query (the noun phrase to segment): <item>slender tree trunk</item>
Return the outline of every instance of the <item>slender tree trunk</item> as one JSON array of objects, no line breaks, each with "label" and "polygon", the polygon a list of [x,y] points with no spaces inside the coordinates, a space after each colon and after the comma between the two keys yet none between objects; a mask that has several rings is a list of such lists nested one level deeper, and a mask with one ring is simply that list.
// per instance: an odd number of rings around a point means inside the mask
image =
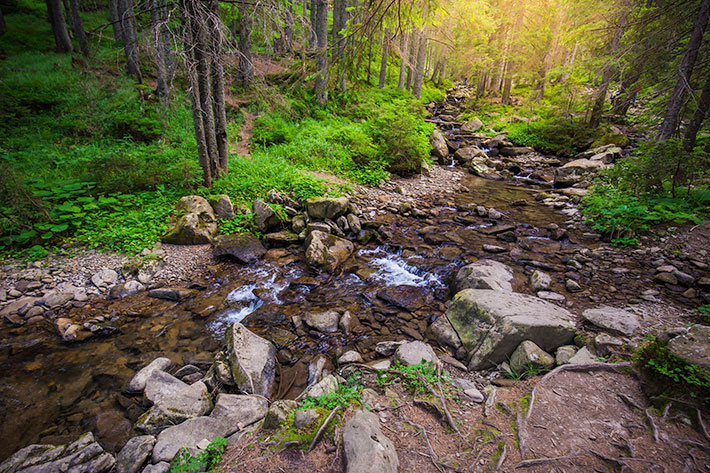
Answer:
[{"label": "slender tree trunk", "polygon": [[415,58],[418,53],[418,47],[420,36],[417,31],[418,30],[413,30],[411,36],[408,55],[409,59],[407,66],[406,87],[407,91],[412,91],[412,86],[414,75],[414,65],[413,63]]},{"label": "slender tree trunk", "polygon": [[235,45],[238,45],[238,29],[237,16],[234,3],[232,3],[231,6],[231,31],[232,39]]},{"label": "slender tree trunk", "polygon": [[410,33],[402,32],[400,38],[400,42],[401,58],[398,85],[398,89],[403,90],[405,86],[407,64],[408,60],[409,42]]},{"label": "slender tree trunk", "polygon": [[138,83],[142,85],[142,76],[140,66],[135,15],[132,0],[119,0],[118,12],[121,23],[121,30],[123,34],[123,42],[127,71],[131,75],[133,75]]},{"label": "slender tree trunk", "polygon": [[110,19],[112,26],[113,34],[115,41],[122,43],[123,41],[123,34],[120,25],[120,20],[118,10],[118,0],[109,0],[109,11]]},{"label": "slender tree trunk", "polygon": [[382,52],[378,86],[381,90],[385,87],[387,72],[387,68],[389,49],[389,29],[385,29],[383,33],[382,46]]},{"label": "slender tree trunk", "polygon": [[309,17],[308,16],[308,9],[307,4],[308,6],[308,1],[306,0],[302,0],[302,14],[304,22],[304,24],[307,24],[308,22]]},{"label": "slender tree trunk", "polygon": [[348,0],[340,0],[340,7],[341,11],[339,15],[341,26],[341,31],[338,38],[339,42],[340,58],[340,64],[339,89],[340,93],[345,92],[346,88],[346,71],[348,67],[349,45],[350,40],[347,35],[343,33],[347,26],[350,12],[348,10],[349,3]]},{"label": "slender tree trunk", "polygon": [[574,47],[567,64],[567,71],[565,71],[561,77],[561,82],[567,82],[570,76],[570,72],[574,65],[579,45],[578,39],[575,43]]},{"label": "slender tree trunk", "polygon": [[680,115],[681,108],[687,85],[689,83],[698,53],[702,44],[704,34],[710,15],[710,0],[703,0],[700,6],[696,20],[685,52],[681,60],[678,71],[676,83],[667,106],[660,132],[659,133],[658,141],[664,141],[670,138],[673,134]]},{"label": "slender tree trunk", "polygon": [[339,32],[341,28],[341,6],[342,0],[332,0],[333,4],[332,23],[332,60],[333,64],[335,64],[339,51]]},{"label": "slender tree trunk", "polygon": [[621,116],[625,116],[627,112],[634,100],[639,88],[635,85],[640,77],[640,73],[636,72],[629,75],[622,81],[620,93],[612,107],[612,113]]},{"label": "slender tree trunk", "polygon": [[504,80],[503,89],[501,103],[504,105],[509,105],[511,101],[511,97],[510,97],[512,85],[512,78],[509,72]]},{"label": "slender tree trunk", "polygon": [[59,53],[65,53],[73,51],[72,43],[68,33],[62,5],[59,0],[46,0],[49,18],[53,34],[55,39],[56,51]]},{"label": "slender tree trunk", "polygon": [[373,41],[372,34],[368,35],[368,54],[367,77],[367,83],[369,84],[371,83],[372,75],[372,69],[373,47]]},{"label": "slender tree trunk", "polygon": [[294,6],[293,4],[294,0],[288,0],[288,8],[286,14],[285,28],[286,50],[288,52],[292,51],[293,47],[294,27]]},{"label": "slender tree trunk", "polygon": [[166,0],[151,0],[149,3],[151,11],[151,17],[155,48],[157,81],[156,96],[163,97],[169,95],[170,87],[174,74],[174,68],[173,55],[170,40],[170,33],[168,25],[168,13]]},{"label": "slender tree trunk", "polygon": [[417,57],[417,61],[413,87],[413,95],[418,99],[420,99],[422,90],[427,47],[427,28],[425,25],[420,34],[420,38]]},{"label": "slender tree trunk", "polygon": [[317,49],[317,35],[316,31],[317,27],[317,15],[318,3],[321,0],[311,0],[310,5],[310,33],[311,33],[309,42],[311,49]]},{"label": "slender tree trunk", "polygon": [[251,43],[252,13],[251,6],[244,2],[238,3],[239,17],[239,61],[237,75],[237,81],[244,86],[252,83],[254,78],[254,71],[251,53]]},{"label": "slender tree trunk", "polygon": [[476,87],[476,98],[479,99],[484,96],[486,95],[486,84],[488,81],[488,72],[484,71],[478,79],[478,84]]},{"label": "slender tree trunk", "polygon": [[710,107],[710,75],[706,80],[703,88],[695,111],[685,131],[683,147],[686,152],[691,152],[695,146],[698,131],[699,131]]},{"label": "slender tree trunk", "polygon": [[77,0],[70,0],[71,18],[74,32],[77,38],[80,48],[81,54],[85,57],[89,58],[90,52],[87,38],[80,15],[79,8]]},{"label": "slender tree trunk", "polygon": [[328,0],[317,0],[316,29],[317,42],[318,48],[317,52],[318,56],[318,74],[315,81],[315,93],[318,101],[322,106],[328,101],[328,56],[327,52],[328,44]]},{"label": "slender tree trunk", "polygon": [[[610,59],[603,70],[601,83],[596,93],[596,97],[589,121],[589,126],[594,129],[600,124],[609,85],[613,77],[615,71]],[[614,55],[618,49],[626,27],[626,21],[628,12],[624,11],[616,26],[610,47],[610,56]]]},{"label": "slender tree trunk", "polygon": [[213,111],[215,123],[215,134],[217,154],[215,161],[216,166],[217,176],[222,176],[228,173],[228,150],[226,108],[225,104],[224,87],[225,89],[222,50],[222,46],[223,40],[221,30],[221,22],[219,14],[219,7],[218,0],[210,0],[211,14],[212,23],[209,26],[209,44],[211,83],[213,106]]}]

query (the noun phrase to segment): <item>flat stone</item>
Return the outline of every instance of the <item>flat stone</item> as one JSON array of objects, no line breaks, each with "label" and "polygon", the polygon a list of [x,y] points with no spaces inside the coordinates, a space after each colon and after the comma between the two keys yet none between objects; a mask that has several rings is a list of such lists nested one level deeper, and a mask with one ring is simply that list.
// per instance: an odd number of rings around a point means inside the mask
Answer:
[{"label": "flat stone", "polygon": [[670,340],[667,346],[668,351],[679,358],[688,363],[697,365],[705,369],[710,368],[710,327],[703,325],[693,325],[680,334]]},{"label": "flat stone", "polygon": [[175,377],[163,371],[158,370],[154,370],[146,380],[144,394],[146,398],[155,404],[172,396],[188,386],[188,385]]},{"label": "flat stone", "polygon": [[503,291],[512,292],[513,270],[505,264],[492,260],[485,259],[462,267],[456,274],[453,285],[453,290],[456,292],[466,289],[489,289],[497,291]]},{"label": "flat stone", "polygon": [[177,287],[164,287],[160,288],[151,289],[148,293],[149,297],[174,301],[181,301],[197,294],[198,292],[197,290]]},{"label": "flat stone", "polygon": [[424,362],[428,362],[435,363],[438,359],[431,346],[421,341],[413,341],[411,342],[407,342],[399,346],[395,351],[394,358],[404,365],[407,366],[415,365]]},{"label": "flat stone", "polygon": [[340,314],[338,312],[330,310],[332,311],[316,312],[307,312],[303,318],[303,321],[309,326],[321,332],[328,333],[336,332],[338,330],[338,326]]},{"label": "flat stone", "polygon": [[566,302],[566,297],[563,295],[555,292],[547,291],[537,291],[537,297],[546,300],[558,302],[562,303]]},{"label": "flat stone", "polygon": [[309,216],[314,219],[319,220],[324,220],[326,219],[335,220],[346,212],[350,201],[345,197],[332,198],[324,197],[319,198],[311,198],[306,201],[306,208]]},{"label": "flat stone", "polygon": [[601,306],[594,309],[585,310],[582,314],[583,318],[594,325],[603,329],[609,330],[627,336],[631,336],[641,327],[637,316],[628,311],[607,306]]},{"label": "flat stone", "polygon": [[382,433],[377,415],[366,410],[360,410],[346,423],[343,433],[343,445],[346,463],[346,473],[397,473],[399,465],[397,454],[394,446],[390,440]]},{"label": "flat stone", "polygon": [[266,397],[270,395],[275,376],[276,348],[272,343],[258,336],[239,323],[235,323],[227,329],[226,340],[229,363],[235,383],[242,392],[260,395]]},{"label": "flat stone", "polygon": [[169,358],[161,357],[154,360],[135,374],[129,383],[128,388],[130,392],[140,392],[144,390],[147,380],[154,371],[165,371],[171,368],[175,365]]},{"label": "flat stone", "polygon": [[137,473],[151,454],[156,441],[155,437],[151,435],[135,436],[129,440],[117,455],[116,460],[116,473]]},{"label": "flat stone", "polygon": [[588,347],[583,347],[577,351],[573,357],[569,359],[569,364],[584,364],[591,363],[597,361],[595,355],[591,353]]}]

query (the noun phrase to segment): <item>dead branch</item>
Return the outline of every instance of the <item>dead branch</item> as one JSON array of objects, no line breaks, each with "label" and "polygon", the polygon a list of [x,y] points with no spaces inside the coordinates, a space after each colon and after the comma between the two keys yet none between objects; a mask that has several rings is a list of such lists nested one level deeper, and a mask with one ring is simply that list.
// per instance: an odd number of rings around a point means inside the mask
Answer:
[{"label": "dead branch", "polygon": [[308,452],[312,450],[320,438],[321,436],[337,413],[344,407],[338,405],[329,415],[323,423],[317,432],[312,441],[309,447]]},{"label": "dead branch", "polygon": [[669,401],[664,409],[661,419],[661,423],[666,423],[667,421],[668,416],[672,407],[672,401]]},{"label": "dead branch", "polygon": [[525,423],[520,410],[516,410],[516,423],[518,434],[518,442],[521,458],[524,459],[527,457],[527,435]]},{"label": "dead branch", "polygon": [[483,413],[484,417],[489,417],[490,411],[494,404],[497,396],[497,390],[493,389],[489,395],[489,396],[484,405]]},{"label": "dead branch", "polygon": [[697,442],[689,439],[685,439],[675,438],[679,443],[684,444],[705,450],[710,450],[710,446],[707,445],[700,442]]},{"label": "dead branch", "polygon": [[645,409],[641,406],[633,399],[629,396],[623,393],[617,393],[618,397],[622,399],[625,403],[631,407],[641,410]]},{"label": "dead branch", "polygon": [[706,440],[710,440],[710,436],[703,421],[701,412],[699,408],[696,408],[697,420],[700,428]]},{"label": "dead branch", "polygon": [[496,465],[496,471],[499,471],[507,457],[507,447],[505,443],[503,446],[503,450],[499,459]]},{"label": "dead branch", "polygon": [[645,409],[645,414],[648,421],[650,425],[653,435],[654,441],[657,442],[659,441],[659,437],[658,430],[650,412],[650,409]]},{"label": "dead branch", "polygon": [[574,452],[568,455],[557,457],[549,457],[536,459],[524,460],[514,466],[515,469],[524,468],[540,465],[552,462],[556,462],[565,460],[573,458],[579,455],[582,452],[579,450],[575,450]]}]

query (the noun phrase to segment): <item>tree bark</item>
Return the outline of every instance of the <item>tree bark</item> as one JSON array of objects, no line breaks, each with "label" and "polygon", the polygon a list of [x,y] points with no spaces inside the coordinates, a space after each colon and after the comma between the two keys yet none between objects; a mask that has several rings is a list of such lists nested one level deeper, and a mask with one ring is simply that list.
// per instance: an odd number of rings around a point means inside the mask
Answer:
[{"label": "tree bark", "polygon": [[349,37],[343,32],[347,27],[350,12],[348,10],[349,5],[348,0],[340,0],[340,7],[341,11],[339,15],[341,29],[338,38],[339,43],[340,65],[339,84],[338,88],[341,93],[346,90],[346,73],[348,66]]},{"label": "tree bark", "polygon": [[333,0],[332,27],[332,61],[334,65],[339,52],[339,32],[341,28],[341,8],[342,0]]},{"label": "tree bark", "polygon": [[167,4],[165,0],[151,0],[149,3],[151,11],[151,18],[153,31],[156,62],[157,82],[156,95],[160,97],[164,97],[168,95],[170,90],[170,85],[173,79],[174,73],[174,64],[170,38],[170,33],[168,25],[168,19]]},{"label": "tree bark", "polygon": [[55,40],[56,51],[59,53],[65,53],[73,51],[72,43],[68,33],[64,14],[60,0],[46,0],[51,27]]},{"label": "tree bark", "polygon": [[252,12],[251,7],[245,2],[238,3],[239,19],[239,61],[237,73],[237,81],[244,86],[252,83],[254,78],[254,71],[251,54],[251,34],[252,20],[251,16]]},{"label": "tree bark", "polygon": [[118,0],[109,0],[109,13],[110,19],[112,26],[113,34],[115,41],[122,43],[123,41],[123,34],[120,25],[120,20],[118,10]]},{"label": "tree bark", "polygon": [[118,10],[121,27],[124,50],[126,58],[126,67],[129,74],[134,76],[138,83],[142,85],[142,75],[139,64],[140,64],[135,15],[132,0],[119,0]]},{"label": "tree bark", "polygon": [[422,90],[427,47],[427,27],[425,26],[420,32],[420,38],[417,57],[416,72],[414,77],[413,94],[417,99],[420,99]]},{"label": "tree bark", "polygon": [[501,103],[504,105],[509,105],[511,102],[511,98],[512,78],[509,72],[505,78],[504,82]]},{"label": "tree bark", "polygon": [[217,176],[222,176],[228,173],[228,158],[227,125],[224,89],[225,85],[222,55],[222,46],[223,40],[221,32],[221,23],[219,15],[219,7],[218,0],[210,0],[211,14],[212,24],[209,25],[209,45],[211,81],[214,121],[215,119],[215,135],[217,152],[216,161],[216,166]]},{"label": "tree bark", "polygon": [[87,37],[80,15],[79,8],[77,0],[70,0],[72,28],[77,38],[80,48],[81,54],[85,57],[89,58],[90,52]]},{"label": "tree bark", "polygon": [[367,77],[367,83],[369,84],[371,83],[372,75],[372,69],[373,47],[373,41],[372,34],[368,35],[368,54]]},{"label": "tree bark", "polygon": [[398,89],[403,90],[406,84],[406,74],[408,59],[409,43],[410,33],[402,32],[400,38],[401,61],[400,65],[398,85]]},{"label": "tree bark", "polygon": [[387,66],[389,51],[389,29],[385,29],[383,32],[382,47],[382,51],[380,69],[379,77],[378,88],[382,89],[385,87],[387,72]]},{"label": "tree bark", "polygon": [[327,52],[328,42],[328,0],[317,0],[316,24],[317,48],[318,62],[317,60],[318,72],[315,82],[315,93],[318,101],[322,106],[328,101],[328,56]]},{"label": "tree bark", "polygon": [[408,54],[409,60],[407,64],[406,90],[410,91],[412,90],[412,86],[414,74],[413,60],[411,59],[415,58],[418,53],[418,46],[420,38],[418,32],[415,30],[413,30],[410,39],[409,52]]},{"label": "tree bark", "polygon": [[686,152],[691,152],[695,146],[698,132],[700,129],[710,107],[710,75],[706,80],[703,88],[695,111],[685,131],[683,147]]},{"label": "tree bark", "polygon": [[666,110],[659,134],[658,141],[664,141],[669,139],[673,134],[679,119],[681,109],[687,85],[689,83],[698,53],[702,44],[704,34],[710,15],[710,0],[703,0],[700,6],[696,20],[685,52],[679,65],[676,83],[670,97]]},{"label": "tree bark", "polygon": [[640,87],[634,85],[640,79],[640,72],[635,72],[622,80],[620,91],[620,93],[612,107],[612,113],[621,116],[625,116],[633,101]]},{"label": "tree bark", "polygon": [[487,71],[484,71],[479,78],[476,90],[476,98],[480,98],[484,96],[486,92],[487,77],[488,75]]},{"label": "tree bark", "polygon": [[[610,60],[605,66],[603,70],[601,83],[596,93],[596,96],[589,122],[590,128],[596,128],[600,124],[607,93],[609,85],[613,77],[615,70]],[[618,21],[610,47],[610,56],[614,55],[618,49],[626,27],[626,21],[628,12],[624,11]]]},{"label": "tree bark", "polygon": [[318,2],[321,0],[310,0],[310,39],[309,43],[312,50],[317,48],[317,35],[316,31],[317,27],[317,16]]}]

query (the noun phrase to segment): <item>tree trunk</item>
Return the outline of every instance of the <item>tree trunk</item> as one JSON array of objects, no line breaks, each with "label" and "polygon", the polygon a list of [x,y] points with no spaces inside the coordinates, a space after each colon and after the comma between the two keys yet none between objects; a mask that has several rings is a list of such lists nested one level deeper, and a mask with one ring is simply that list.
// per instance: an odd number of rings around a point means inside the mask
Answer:
[{"label": "tree trunk", "polygon": [[699,131],[706,116],[708,109],[710,106],[710,75],[706,80],[698,102],[697,107],[685,131],[683,147],[686,152],[691,152],[695,146],[698,131]]},{"label": "tree trunk", "polygon": [[378,88],[382,89],[385,87],[387,71],[387,66],[389,50],[389,29],[385,29],[383,33],[381,63],[380,68]]},{"label": "tree trunk", "polygon": [[512,78],[509,72],[504,81],[502,96],[501,103],[504,105],[509,105],[511,101],[510,97],[512,85]]},{"label": "tree trunk", "polygon": [[631,105],[634,101],[639,88],[636,84],[640,77],[640,73],[637,72],[626,77],[622,82],[619,95],[612,106],[612,113],[621,116],[625,116]]},{"label": "tree trunk", "polygon": [[151,18],[154,38],[156,61],[157,82],[156,95],[163,98],[169,94],[170,88],[174,75],[174,64],[170,33],[168,25],[169,20],[166,0],[152,0],[149,3],[151,11]]},{"label": "tree trunk", "polygon": [[72,28],[77,38],[80,48],[81,54],[85,57],[89,58],[90,52],[88,42],[80,15],[79,8],[77,0],[70,0]]},{"label": "tree trunk", "polygon": [[476,90],[476,98],[480,98],[484,96],[486,92],[486,86],[488,78],[488,72],[486,71],[482,73],[482,74],[479,78]]},{"label": "tree trunk", "polygon": [[288,52],[292,51],[293,47],[294,25],[294,8],[293,4],[294,0],[288,0],[288,8],[286,14],[285,29],[286,51]]},{"label": "tree trunk", "polygon": [[670,138],[673,134],[680,115],[680,112],[687,84],[689,84],[692,73],[697,56],[702,43],[704,32],[706,28],[710,14],[710,0],[703,0],[700,6],[696,20],[685,52],[679,65],[676,83],[667,106],[660,132],[659,133],[658,141],[664,141]]},{"label": "tree trunk", "polygon": [[316,31],[317,27],[317,15],[318,3],[321,0],[311,0],[310,5],[310,39],[309,43],[312,50],[317,48],[317,35]]},{"label": "tree trunk", "polygon": [[317,60],[318,69],[318,73],[315,80],[315,93],[318,101],[322,106],[328,101],[328,57],[327,53],[328,43],[328,0],[317,0],[316,27],[317,44],[318,48],[317,52],[318,62]]},{"label": "tree trunk", "polygon": [[[609,85],[614,75],[614,68],[610,59],[605,66],[603,70],[601,83],[596,93],[596,97],[589,121],[589,127],[596,128],[600,124]],[[626,27],[626,21],[628,12],[624,11],[618,21],[610,47],[610,56],[614,55],[618,49]]]},{"label": "tree trunk", "polygon": [[124,52],[126,57],[126,67],[129,74],[134,76],[138,83],[142,85],[142,76],[139,64],[140,64],[137,36],[136,23],[132,0],[119,0],[118,11],[121,24],[121,28],[123,39]]},{"label": "tree trunk", "polygon": [[223,40],[221,32],[221,23],[219,15],[219,7],[218,0],[211,0],[210,2],[212,23],[209,28],[209,43],[211,82],[213,106],[213,111],[215,123],[215,135],[217,152],[216,161],[216,166],[217,176],[222,176],[228,173],[228,162],[227,123],[224,90],[225,85],[222,55],[222,46]]},{"label": "tree trunk", "polygon": [[417,57],[416,72],[414,77],[413,94],[417,99],[420,99],[422,90],[424,74],[427,46],[427,27],[425,26],[421,31]]},{"label": "tree trunk", "polygon": [[569,80],[570,74],[575,62],[578,50],[579,44],[578,39],[575,43],[574,47],[567,64],[567,71],[564,72],[561,77],[561,82],[566,82]]},{"label": "tree trunk", "polygon": [[122,43],[123,41],[123,34],[120,25],[120,20],[118,10],[118,0],[109,0],[109,13],[110,19],[112,26],[113,34],[115,41]]},{"label": "tree trunk", "polygon": [[401,60],[399,73],[398,88],[401,90],[403,90],[405,86],[406,75],[406,71],[408,59],[409,41],[410,34],[402,31],[400,38],[400,46]]},{"label": "tree trunk", "polygon": [[332,25],[332,61],[334,65],[339,52],[339,32],[341,28],[341,6],[342,0],[333,0]]},{"label": "tree trunk", "polygon": [[368,54],[367,77],[367,83],[369,84],[371,83],[372,75],[372,69],[373,47],[373,39],[371,34],[369,35],[368,36]]},{"label": "tree trunk", "polygon": [[239,17],[239,61],[237,75],[237,81],[244,86],[252,83],[254,78],[254,71],[251,54],[251,37],[252,20],[251,16],[252,12],[250,5],[245,2],[238,3]]},{"label": "tree trunk", "polygon": [[413,30],[411,34],[408,56],[406,83],[406,90],[410,91],[412,90],[412,86],[414,74],[413,60],[418,52],[419,35],[416,30]]},{"label": "tree trunk", "polygon": [[0,36],[4,35],[6,31],[6,25],[3,14],[2,15],[2,11],[0,8]]},{"label": "tree trunk", "polygon": [[73,51],[72,43],[68,33],[62,5],[59,0],[46,0],[48,11],[49,19],[55,40],[56,50],[59,53],[65,53]]},{"label": "tree trunk", "polygon": [[341,31],[338,40],[339,40],[340,62],[339,90],[341,93],[346,91],[346,71],[348,67],[348,59],[349,39],[347,35],[343,34],[349,20],[348,0],[340,0],[340,7],[341,11],[339,15],[341,26]]},{"label": "tree trunk", "polygon": [[307,24],[308,22],[309,17],[308,16],[308,9],[307,4],[308,6],[308,1],[306,0],[302,0],[302,14],[304,22],[304,24]]}]

